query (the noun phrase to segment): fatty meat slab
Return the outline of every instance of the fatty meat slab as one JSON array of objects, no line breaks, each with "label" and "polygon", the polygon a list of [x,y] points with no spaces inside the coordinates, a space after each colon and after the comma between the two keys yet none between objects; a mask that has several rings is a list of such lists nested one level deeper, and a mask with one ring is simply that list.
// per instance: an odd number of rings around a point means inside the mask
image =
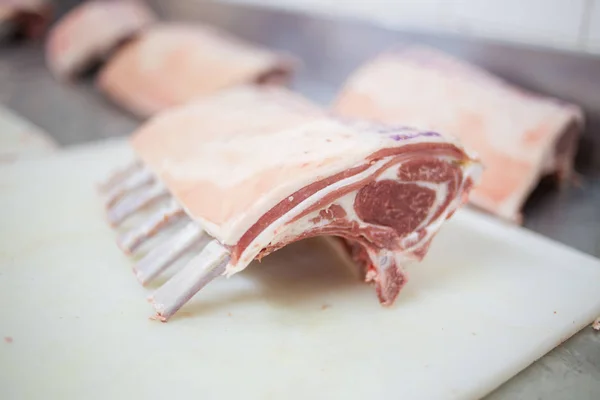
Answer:
[{"label": "fatty meat slab", "polygon": [[579,107],[536,95],[510,85],[485,71],[432,49],[421,47],[411,47],[400,50],[386,52],[360,68],[348,80],[333,107],[337,114],[347,117],[362,118],[385,123],[401,123],[444,132],[458,137],[464,145],[476,152],[485,166],[481,182],[471,195],[470,200],[473,205],[508,220],[520,222],[522,206],[543,175],[555,175],[562,182],[567,181],[572,174],[578,138],[583,126],[583,115]]},{"label": "fatty meat slab", "polygon": [[156,20],[154,14],[143,2],[134,0],[94,0],[85,2],[76,7],[67,14],[50,30],[46,46],[46,58],[49,69],[56,78],[63,79],[71,78],[97,62],[106,59],[115,48],[138,33]]},{"label": "fatty meat slab", "polygon": [[159,24],[144,32],[140,37],[124,46],[115,54],[101,71],[96,83],[100,89],[117,103],[139,116],[146,117],[172,106],[179,105],[198,97],[210,95],[219,90],[242,84],[284,84],[291,74],[294,59],[245,42],[224,32],[208,26],[175,24]]},{"label": "fatty meat slab", "polygon": [[361,271],[365,281],[374,283],[381,304],[391,306],[407,279],[402,266],[423,258],[432,239],[444,221],[464,203],[480,172],[480,164],[454,141],[434,132],[370,124],[342,122],[327,116],[322,110],[282,88],[249,86],[234,88],[166,111],[153,118],[132,135],[131,144],[140,160],[110,178],[102,188],[111,225],[118,227],[131,217],[139,216],[152,204],[154,209],[117,240],[125,253],[135,253],[144,242],[177,219],[185,219],[184,226],[141,257],[133,269],[139,280],[145,285],[166,269],[194,245],[201,241],[205,247],[150,297],[158,319],[166,321],[197,292],[216,277],[238,273],[249,264],[294,241],[322,235],[339,237]]},{"label": "fatty meat slab", "polygon": [[44,33],[48,23],[52,16],[52,6],[50,2],[46,0],[3,0],[0,4],[0,41],[5,37],[17,33],[29,38],[40,38]]}]

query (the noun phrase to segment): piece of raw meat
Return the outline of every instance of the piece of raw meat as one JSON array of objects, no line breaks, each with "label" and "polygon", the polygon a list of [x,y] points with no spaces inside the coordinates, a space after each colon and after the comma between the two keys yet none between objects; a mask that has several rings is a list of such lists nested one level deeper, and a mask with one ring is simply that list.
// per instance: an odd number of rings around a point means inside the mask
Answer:
[{"label": "piece of raw meat", "polygon": [[338,115],[372,120],[387,123],[401,123],[444,132],[458,137],[464,145],[478,154],[484,166],[481,182],[471,195],[470,200],[473,205],[509,220],[520,222],[522,206],[543,175],[556,174],[561,181],[571,176],[578,139],[583,123],[582,112],[578,107],[526,92],[507,83],[475,66],[467,64],[435,50],[421,47],[411,47],[403,50],[386,52],[360,68],[349,78],[333,107]]},{"label": "piece of raw meat", "polygon": [[161,24],[153,27],[118,51],[101,72],[98,78],[98,87],[117,103],[139,116],[145,117],[169,107],[187,102],[193,98],[209,95],[219,90],[240,84],[253,83],[284,83],[289,76],[294,62],[291,58],[244,42],[228,34],[207,26],[170,24]]},{"label": "piece of raw meat", "polygon": [[64,79],[72,77],[100,61],[108,58],[111,52],[116,49],[118,45],[131,38],[156,20],[153,13],[143,2],[135,0],[94,0],[85,2],[76,7],[67,14],[56,24],[52,28],[49,34],[46,46],[46,59],[49,69],[57,78]]},{"label": "piece of raw meat", "polygon": [[176,233],[141,257],[134,270],[142,284],[152,280],[193,245],[204,239],[205,248],[153,294],[152,300],[159,319],[166,320],[208,282],[223,274],[229,276],[244,269],[251,262],[297,240],[323,235],[340,237],[367,282],[374,282],[380,303],[391,306],[407,279],[403,268],[408,262],[421,260],[441,225],[464,202],[480,171],[480,165],[453,140],[431,131],[420,131],[404,127],[335,120],[312,104],[282,88],[246,86],[235,88],[170,109],[156,116],[134,133],[130,142],[140,160],[113,176],[103,187],[109,222],[118,227],[131,217],[139,221],[117,241],[126,253],[136,252],[143,242],[175,221],[187,221]]},{"label": "piece of raw meat", "polygon": [[43,35],[52,16],[52,6],[50,2],[46,0],[3,0],[0,4],[0,40],[10,35],[15,33],[24,35],[25,37],[37,39]]}]

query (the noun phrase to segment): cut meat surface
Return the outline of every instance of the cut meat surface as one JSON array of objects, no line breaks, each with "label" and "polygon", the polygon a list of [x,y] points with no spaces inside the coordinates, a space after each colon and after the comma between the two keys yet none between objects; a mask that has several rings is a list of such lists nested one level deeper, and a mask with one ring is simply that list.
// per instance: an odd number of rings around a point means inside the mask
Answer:
[{"label": "cut meat surface", "polygon": [[358,217],[366,223],[382,226],[387,226],[393,229],[399,236],[404,236],[414,231],[426,218],[436,198],[436,190],[420,186],[416,183],[402,183],[389,179],[370,183],[359,190],[356,196],[354,207]]},{"label": "cut meat surface", "polygon": [[277,84],[286,82],[294,62],[291,57],[284,56],[242,41],[230,35],[207,26],[171,24],[162,24],[153,27],[138,38],[120,49],[100,73],[97,83],[100,89],[116,102],[133,113],[143,117],[151,115],[172,106],[184,103],[194,98],[210,95],[219,90],[238,85],[251,83],[266,84]]},{"label": "cut meat surface", "polygon": [[[244,269],[251,262],[295,241],[310,237],[326,235],[340,238],[362,271],[365,281],[373,282],[382,305],[391,305],[408,279],[403,269],[407,262],[422,260],[431,241],[441,225],[465,200],[481,169],[480,164],[452,139],[437,133],[365,123],[344,122],[329,116],[319,108],[281,88],[243,86],[160,113],[135,133],[130,141],[141,162],[139,167],[147,170],[165,187],[172,198],[168,200],[177,202],[191,221],[216,243],[205,255],[218,254],[212,262],[201,257],[177,274],[174,283],[159,288],[154,299],[159,318],[166,320],[189,298],[188,294],[205,285],[207,276],[231,275]],[[190,282],[185,281],[180,274],[189,274]],[[165,292],[180,290],[185,296]],[[228,252],[227,261],[223,262],[223,251]]]},{"label": "cut meat surface", "polygon": [[[504,82],[479,68],[462,62],[432,49],[417,47],[411,47],[396,51],[386,52],[358,69],[349,79],[332,107],[339,116],[371,120],[384,123],[413,125],[453,135],[479,155],[484,166],[481,182],[470,197],[471,203],[489,212],[513,221],[521,221],[521,209],[528,196],[543,175],[555,174],[563,181],[571,176],[578,135],[583,125],[582,111],[577,107],[525,92]],[[426,173],[436,173],[434,167]]]},{"label": "cut meat surface", "polygon": [[119,44],[132,37],[155,21],[155,16],[141,1],[133,0],[93,0],[85,2],[72,10],[59,21],[50,31],[46,47],[46,56],[48,67],[56,77],[63,79],[72,77],[89,67],[94,63],[106,58]]}]

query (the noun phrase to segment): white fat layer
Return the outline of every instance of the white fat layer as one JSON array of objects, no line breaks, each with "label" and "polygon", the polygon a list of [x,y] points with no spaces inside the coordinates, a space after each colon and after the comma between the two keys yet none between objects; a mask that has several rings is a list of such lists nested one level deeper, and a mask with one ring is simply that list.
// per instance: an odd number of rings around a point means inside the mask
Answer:
[{"label": "white fat layer", "polygon": [[[283,226],[289,222],[304,210],[320,200],[328,194],[339,190],[349,185],[367,178],[383,166],[389,160],[383,159],[373,163],[367,170],[345,179],[338,181],[322,190],[317,192],[303,201],[291,210],[281,216],[259,234],[246,248],[235,265],[229,264],[226,270],[227,275],[229,276],[244,269],[256,256],[260,251],[273,241],[273,237],[275,237],[278,228]],[[292,227],[287,227],[288,230]]]},{"label": "white fat layer", "polygon": [[[460,136],[460,132],[452,132],[442,128],[451,125],[462,114],[456,110],[477,110],[478,114],[484,118],[485,129],[481,132],[495,149],[519,159],[540,161],[545,149],[551,145],[552,140],[548,140],[533,148],[523,145],[515,147],[515,143],[522,144],[526,133],[537,128],[543,123],[551,130],[553,137],[558,135],[560,128],[573,119],[581,119],[581,112],[575,107],[559,104],[551,99],[526,95],[489,75],[469,66],[454,61],[440,54],[430,53],[429,60],[436,60],[436,64],[416,62],[408,58],[391,55],[383,56],[375,62],[366,65],[349,80],[347,90],[364,95],[377,102],[377,107],[383,110],[403,110],[403,123],[425,129],[439,130]],[[451,106],[437,107],[433,121],[431,113],[421,111],[431,109],[432,104],[450,104]],[[496,113],[497,108],[510,113],[511,118],[505,118],[503,113]],[[414,93],[419,95],[398,97],[398,93]]]},{"label": "white fat layer", "polygon": [[[119,41],[133,34],[151,21],[152,17],[136,4],[124,2],[100,3],[89,2],[79,10],[84,11],[80,13],[74,29],[71,25],[70,30],[76,31],[79,26],[103,28],[94,30],[94,36],[85,40],[74,40],[68,48],[52,59],[55,68],[59,73],[63,71],[66,73],[81,66],[90,58],[94,56],[103,56],[115,47]],[[70,32],[72,37],[75,32]]]},{"label": "white fat layer", "polygon": [[[182,161],[175,158],[165,158],[160,166],[161,171],[175,179],[183,181],[210,181],[218,176],[218,186],[225,188],[234,187],[263,171],[268,170],[287,167],[289,160],[293,160],[297,164],[312,164],[320,162],[326,156],[334,157],[345,154],[352,155],[362,155],[362,150],[357,148],[355,141],[339,141],[339,135],[342,125],[336,121],[324,119],[310,122],[288,129],[285,134],[277,135],[243,136],[236,137],[230,141],[199,142],[203,152],[202,158]],[[381,137],[371,135],[363,137],[364,147],[376,149],[382,141]],[[235,163],[222,155],[231,154],[235,155]],[[248,168],[252,159],[261,160],[251,165],[256,168]],[[291,141],[296,146],[288,146]],[[252,148],[252,153],[246,150]],[[314,149],[318,145],[318,151]]]},{"label": "white fat layer", "polygon": [[[477,116],[479,128],[475,129],[482,144],[478,144],[474,150],[481,148],[502,155],[529,165],[519,184],[507,199],[498,204],[487,193],[475,192],[471,198],[473,204],[510,220],[517,220],[524,202],[543,174],[556,171],[555,145],[571,122],[583,123],[583,113],[579,107],[523,92],[479,69],[448,57],[440,53],[418,49],[409,51],[403,55],[385,54],[375,61],[366,65],[350,78],[345,93],[351,97],[357,94],[365,96],[377,103],[375,107],[385,116],[384,120],[389,123],[394,122],[395,110],[402,110],[400,119],[403,123],[425,129],[439,130],[454,135],[466,142],[474,131],[467,125],[460,130],[461,119],[473,115]],[[531,143],[531,133],[543,136]],[[410,96],[398,96],[398,93],[417,93]],[[445,107],[434,107],[442,103]],[[434,113],[429,112],[432,108],[436,109]],[[505,112],[498,113],[499,108]]]},{"label": "white fat layer", "polygon": [[[275,221],[255,238],[244,251],[235,265],[228,264],[225,275],[230,276],[244,269],[258,254],[262,249],[273,243],[290,241],[307,231],[327,225],[329,221],[325,220],[314,223],[321,210],[327,208],[332,204],[336,204],[343,208],[346,213],[345,219],[349,221],[356,221],[360,227],[374,226],[362,221],[355,212],[354,205],[357,189],[306,215],[292,224],[285,225],[304,210],[320,200],[325,196],[363,179],[377,170],[389,160],[383,159],[373,165],[364,172],[338,182],[316,193],[285,214]],[[445,201],[448,189],[447,183],[417,182],[410,182],[434,190],[436,194],[436,199],[423,223],[413,232],[402,239],[403,251],[390,251],[383,249],[383,254],[394,258],[397,266],[403,266],[417,259],[412,253],[428,242],[438,231],[450,212],[454,211],[460,206],[465,183],[469,178],[478,183],[481,172],[480,164],[470,163],[463,169],[463,180],[457,191],[455,198],[451,201],[445,211],[438,216],[435,220],[431,220]],[[398,182],[396,173],[400,163],[391,166],[379,175],[378,180],[392,178]],[[420,229],[425,229],[425,234],[419,241],[416,231]],[[369,253],[370,257],[376,256],[370,249]],[[412,243],[409,247],[405,245]]]}]

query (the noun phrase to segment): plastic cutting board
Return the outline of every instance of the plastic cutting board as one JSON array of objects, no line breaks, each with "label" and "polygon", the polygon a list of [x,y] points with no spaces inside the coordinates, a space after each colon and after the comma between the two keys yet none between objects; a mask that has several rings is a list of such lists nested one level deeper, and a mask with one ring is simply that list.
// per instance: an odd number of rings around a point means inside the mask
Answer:
[{"label": "plastic cutting board", "polygon": [[132,155],[122,140],[76,148],[41,159],[0,166],[0,399],[316,399],[479,399],[588,324],[600,313],[600,261],[520,228],[507,226],[468,210],[461,211],[443,227],[424,262],[409,268],[410,280],[393,308],[380,307],[372,287],[357,281],[324,240],[312,239],[286,247],[229,279],[221,278],[208,285],[167,324],[148,319],[153,311],[145,299],[152,289],[140,287],[131,271],[132,262],[117,249],[114,232],[107,226],[94,186]]}]

